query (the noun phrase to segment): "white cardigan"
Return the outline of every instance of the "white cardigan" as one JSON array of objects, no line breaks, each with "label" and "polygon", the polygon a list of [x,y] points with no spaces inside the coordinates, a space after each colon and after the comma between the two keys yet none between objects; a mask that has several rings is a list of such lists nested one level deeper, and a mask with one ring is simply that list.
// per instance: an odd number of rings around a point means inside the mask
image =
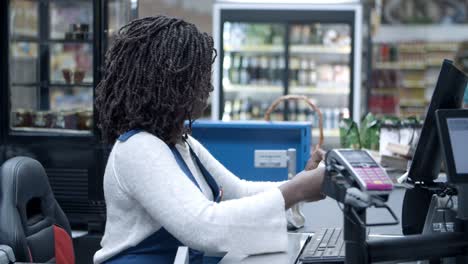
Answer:
[{"label": "white cardigan", "polygon": [[177,144],[177,148],[202,189],[202,193],[179,167],[169,147],[161,140],[147,132],[140,132],[124,142],[116,142],[109,157],[104,176],[104,191],[107,209],[107,221],[104,235],[101,244],[102,248],[94,256],[94,263],[100,263],[137,244],[163,227],[184,244],[191,248],[207,252],[237,252],[249,255],[287,250],[287,223],[285,213],[285,202],[276,182],[251,182],[240,180],[215,159],[199,142],[192,138],[188,141],[194,151],[206,168],[224,190],[224,196],[221,204],[214,203],[211,190],[193,161],[185,143]]}]

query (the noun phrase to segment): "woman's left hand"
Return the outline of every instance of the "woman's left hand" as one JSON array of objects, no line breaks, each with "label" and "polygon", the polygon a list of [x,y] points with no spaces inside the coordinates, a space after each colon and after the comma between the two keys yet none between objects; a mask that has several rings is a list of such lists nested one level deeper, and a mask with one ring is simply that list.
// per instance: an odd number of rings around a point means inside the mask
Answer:
[{"label": "woman's left hand", "polygon": [[306,165],[305,170],[311,170],[316,169],[321,161],[325,159],[325,155],[326,153],[323,149],[319,148],[315,148],[310,158],[307,162]]}]

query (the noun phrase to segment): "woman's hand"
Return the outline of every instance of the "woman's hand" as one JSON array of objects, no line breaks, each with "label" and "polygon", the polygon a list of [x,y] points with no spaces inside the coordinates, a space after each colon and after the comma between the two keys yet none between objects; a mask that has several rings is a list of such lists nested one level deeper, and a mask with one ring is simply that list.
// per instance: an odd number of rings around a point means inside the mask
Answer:
[{"label": "woman's hand", "polygon": [[316,169],[321,161],[325,159],[325,155],[326,153],[323,149],[319,148],[315,148],[310,158],[307,162],[305,168],[306,171]]},{"label": "woman's hand", "polygon": [[288,209],[297,203],[302,201],[311,202],[321,200],[325,198],[321,191],[322,187],[322,183],[325,175],[325,168],[319,168],[314,170],[304,171],[297,174],[294,178],[287,182],[283,184],[279,187],[283,195],[285,202],[285,208]]}]

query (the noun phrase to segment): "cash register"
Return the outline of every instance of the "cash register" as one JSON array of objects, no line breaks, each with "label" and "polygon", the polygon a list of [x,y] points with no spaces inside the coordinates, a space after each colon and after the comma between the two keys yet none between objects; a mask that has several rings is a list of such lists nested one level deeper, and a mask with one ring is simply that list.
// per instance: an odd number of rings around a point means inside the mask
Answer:
[{"label": "cash register", "polygon": [[[447,257],[456,257],[456,263],[468,263],[468,110],[461,110],[463,95],[468,81],[468,77],[450,61],[444,60],[425,120],[416,151],[409,172],[408,184],[412,187],[405,194],[401,219],[404,237],[371,241],[367,240],[368,226],[394,225],[400,222],[397,216],[386,204],[388,198],[394,187],[385,170],[364,150],[336,149],[328,152],[325,159],[327,171],[323,186],[323,192],[343,205],[344,228],[325,229],[311,237],[302,249],[297,259],[296,263],[334,263],[361,264],[390,261],[436,260]],[[451,232],[422,234],[432,196],[445,196],[443,195],[458,196],[455,228]],[[389,211],[389,221],[381,223],[367,223],[366,210],[371,207],[383,208]],[[446,165],[448,182],[436,182],[443,158]]]}]

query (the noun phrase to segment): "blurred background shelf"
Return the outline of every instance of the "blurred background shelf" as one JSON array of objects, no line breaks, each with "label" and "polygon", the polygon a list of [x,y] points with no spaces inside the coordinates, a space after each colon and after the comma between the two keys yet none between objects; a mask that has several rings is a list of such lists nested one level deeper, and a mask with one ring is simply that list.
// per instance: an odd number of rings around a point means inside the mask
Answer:
[{"label": "blurred background shelf", "polygon": [[373,39],[374,43],[395,43],[419,41],[432,42],[460,42],[468,39],[468,24],[438,24],[416,25],[407,25],[381,25],[378,29],[377,33]]},{"label": "blurred background shelf", "polygon": [[[351,53],[351,46],[347,45],[342,45],[338,46],[334,45],[290,45],[290,53],[311,54],[319,53],[336,54],[347,54]],[[251,46],[233,47],[225,44],[224,50],[225,52],[246,53],[280,53],[284,52],[284,46],[280,45],[259,45]]]},{"label": "blurred background shelf", "polygon": [[51,39],[47,41],[50,43],[55,43],[72,44],[92,44],[94,43],[92,39],[75,40],[73,39]]},{"label": "blurred background shelf", "polygon": [[18,132],[23,133],[21,132],[28,133],[32,133],[36,134],[39,133],[43,134],[45,133],[49,135],[53,134],[58,135],[66,135],[91,136],[93,132],[89,131],[77,130],[69,129],[49,128],[44,128],[24,127],[15,127],[11,128],[12,132]]},{"label": "blurred background shelf", "polygon": [[47,86],[51,87],[55,87],[60,88],[60,87],[65,88],[84,87],[90,87],[90,88],[94,87],[94,84],[92,83],[81,83],[73,84],[61,83],[57,83],[53,82],[55,83],[51,83]]},{"label": "blurred background shelf", "polygon": [[348,90],[350,89],[342,88],[328,88],[330,87],[324,88],[320,88],[312,86],[291,86],[290,89],[291,93],[297,94],[318,95],[338,95],[349,96],[350,91]]},{"label": "blurred background shelf", "polygon": [[33,82],[31,83],[11,83],[11,86],[15,86],[28,87],[36,87],[40,84],[39,83],[35,83]]},{"label": "blurred background shelf", "polygon": [[283,87],[281,86],[267,85],[243,85],[231,84],[227,84],[224,91],[228,93],[278,93],[282,93],[283,91]]},{"label": "blurred background shelf", "polygon": [[[326,138],[333,137],[339,137],[339,129],[324,129],[324,134],[325,140],[326,142]],[[319,134],[319,130],[315,128],[315,130],[313,127],[312,132],[312,137],[317,138],[318,138]]]},{"label": "blurred background shelf", "polygon": [[351,52],[351,46],[347,45],[291,45],[291,47],[290,52],[294,53],[311,54],[317,53],[340,54],[350,54]]}]

